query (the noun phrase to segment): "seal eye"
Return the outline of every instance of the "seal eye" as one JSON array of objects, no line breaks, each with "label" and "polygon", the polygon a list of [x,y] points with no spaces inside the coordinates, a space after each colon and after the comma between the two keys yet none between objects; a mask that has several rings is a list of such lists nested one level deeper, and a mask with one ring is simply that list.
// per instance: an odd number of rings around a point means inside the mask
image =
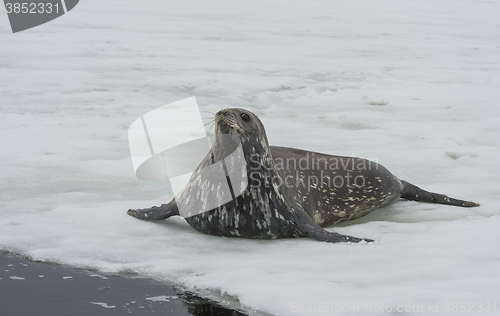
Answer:
[{"label": "seal eye", "polygon": [[241,116],[242,120],[246,122],[250,121],[250,116],[246,113],[242,113]]}]

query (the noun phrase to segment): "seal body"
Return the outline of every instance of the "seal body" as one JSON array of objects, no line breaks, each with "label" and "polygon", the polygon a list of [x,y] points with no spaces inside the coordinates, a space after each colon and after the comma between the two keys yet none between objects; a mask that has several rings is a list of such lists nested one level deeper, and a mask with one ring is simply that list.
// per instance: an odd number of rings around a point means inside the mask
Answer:
[{"label": "seal body", "polygon": [[276,168],[284,180],[283,185],[294,189],[294,196],[301,197],[293,200],[302,206],[313,219],[322,227],[361,217],[400,198],[403,191],[403,183],[382,166],[372,161],[360,158],[329,155],[291,148],[271,146],[271,150],[276,163]]},{"label": "seal body", "polygon": [[[269,146],[263,124],[255,114],[243,109],[224,109],[215,115],[216,133],[216,140],[208,154],[194,172],[184,190],[177,195],[170,203],[146,209],[128,211],[129,215],[142,219],[161,220],[179,214],[178,203],[194,198],[204,200],[208,194],[220,194],[217,190],[218,186],[212,179],[200,176],[203,169],[225,158],[227,144],[222,140],[224,135],[230,135],[240,141],[246,167],[242,171],[247,180],[244,190],[230,201],[213,209],[185,218],[191,227],[203,233],[220,236],[267,239],[301,237],[306,236],[320,241],[335,242],[358,242],[364,239],[339,234],[327,231],[323,227],[361,217],[402,197],[407,199],[469,207],[479,205],[474,203],[449,198],[444,195],[428,192],[397,178],[381,165],[365,159],[351,157],[335,156],[292,148]],[[231,183],[234,190],[240,183]],[[199,187],[208,188],[199,194]]]}]

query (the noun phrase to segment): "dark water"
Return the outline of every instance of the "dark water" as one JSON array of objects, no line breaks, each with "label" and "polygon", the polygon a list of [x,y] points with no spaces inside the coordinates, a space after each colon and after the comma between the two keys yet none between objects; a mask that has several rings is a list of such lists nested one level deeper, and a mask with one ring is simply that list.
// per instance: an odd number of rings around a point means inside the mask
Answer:
[{"label": "dark water", "polygon": [[0,315],[5,316],[24,315],[65,315],[78,316],[101,315],[105,316],[118,315],[199,315],[242,316],[247,315],[238,311],[225,308],[212,301],[197,296],[191,293],[180,292],[164,284],[150,280],[114,275],[106,275],[89,271],[72,269],[58,265],[35,262],[30,261],[4,253],[0,253]]}]

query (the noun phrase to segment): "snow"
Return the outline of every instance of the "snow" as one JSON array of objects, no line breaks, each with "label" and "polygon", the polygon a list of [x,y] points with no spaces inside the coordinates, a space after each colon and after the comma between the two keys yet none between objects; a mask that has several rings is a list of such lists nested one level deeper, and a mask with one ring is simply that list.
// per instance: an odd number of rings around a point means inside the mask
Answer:
[{"label": "snow", "polygon": [[[11,33],[6,13],[0,13],[0,148],[0,248],[43,260],[108,272],[133,273],[178,285],[255,315],[387,315],[392,314],[437,315],[461,304],[480,315],[499,312],[500,272],[499,233],[500,155],[500,57],[500,3],[493,1],[390,1],[386,0],[334,1],[161,1],[89,0],[80,2],[71,12],[47,24],[16,34]],[[350,245],[321,243],[308,239],[262,241],[213,237],[195,232],[179,217],[160,222],[144,222],[125,215],[128,208],[142,208],[171,201],[171,190],[166,183],[146,182],[135,178],[127,140],[128,126],[142,115],[161,106],[195,95],[206,123],[222,107],[244,107],[257,114],[264,123],[270,143],[341,155],[353,155],[377,160],[397,176],[426,189],[481,203],[479,208],[469,209],[404,201],[376,211],[363,218],[328,229],[344,234],[375,239],[375,244]]]},{"label": "snow", "polygon": [[179,298],[176,296],[169,296],[161,295],[163,296],[147,297],[146,300],[155,301],[166,302],[170,302],[170,300],[177,299]]},{"label": "snow", "polygon": [[104,308],[114,308],[117,306],[111,305],[106,304],[108,303],[98,302],[91,302],[91,304],[102,306]]}]

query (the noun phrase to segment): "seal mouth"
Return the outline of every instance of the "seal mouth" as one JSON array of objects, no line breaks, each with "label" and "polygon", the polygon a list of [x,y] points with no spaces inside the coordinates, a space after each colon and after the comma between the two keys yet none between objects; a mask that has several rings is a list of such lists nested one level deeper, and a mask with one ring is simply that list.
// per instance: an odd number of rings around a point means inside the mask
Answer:
[{"label": "seal mouth", "polygon": [[235,116],[231,113],[227,113],[229,109],[225,109],[220,111],[216,113],[214,121],[215,121],[215,130],[216,134],[231,134],[231,130],[234,133],[242,135],[245,131],[240,127],[236,121]]}]

